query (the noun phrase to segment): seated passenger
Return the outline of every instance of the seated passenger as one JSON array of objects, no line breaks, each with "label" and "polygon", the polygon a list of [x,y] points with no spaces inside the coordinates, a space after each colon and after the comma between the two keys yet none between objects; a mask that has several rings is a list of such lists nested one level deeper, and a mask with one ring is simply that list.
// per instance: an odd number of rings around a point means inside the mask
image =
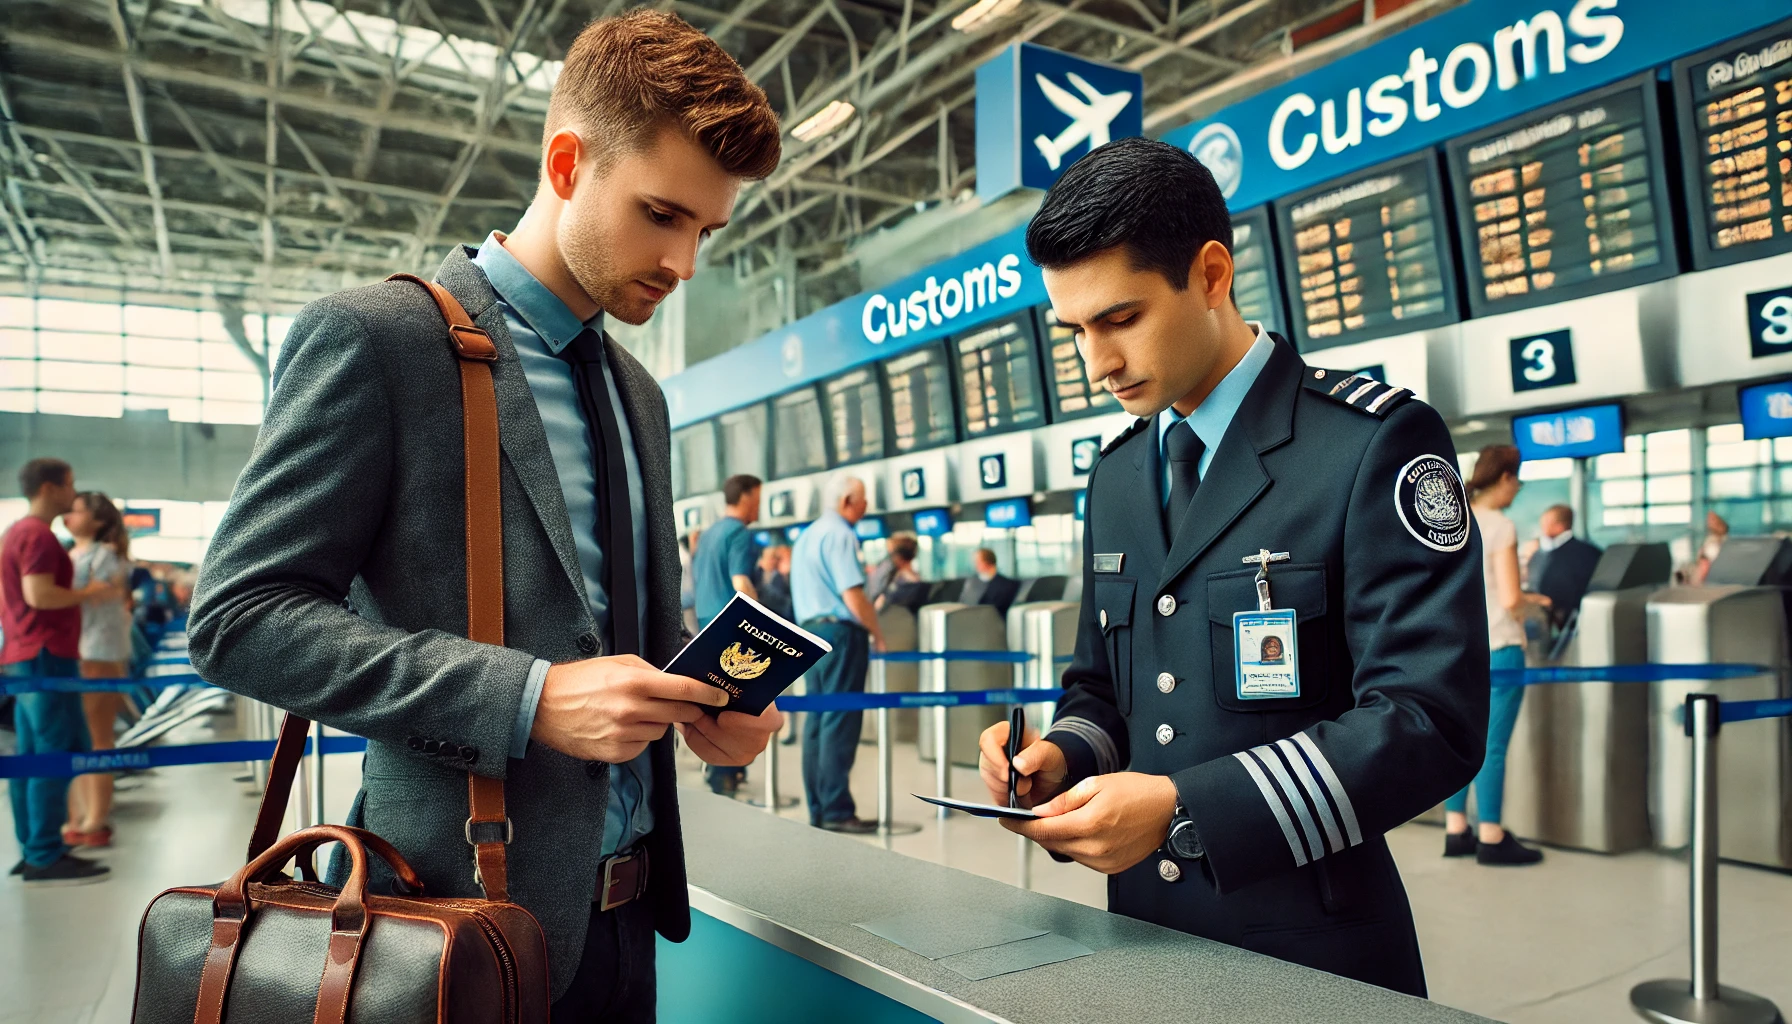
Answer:
[{"label": "seated passenger", "polygon": [[882,610],[897,591],[905,587],[910,590],[916,589],[911,585],[921,582],[921,578],[913,563],[918,553],[918,539],[913,533],[899,532],[890,537],[887,556],[867,573],[866,593],[878,610]]},{"label": "seated passenger", "polygon": [[990,548],[979,548],[974,555],[975,575],[966,582],[960,599],[962,603],[991,605],[996,607],[999,615],[1005,617],[1019,592],[1019,581],[1000,574],[995,553]]}]

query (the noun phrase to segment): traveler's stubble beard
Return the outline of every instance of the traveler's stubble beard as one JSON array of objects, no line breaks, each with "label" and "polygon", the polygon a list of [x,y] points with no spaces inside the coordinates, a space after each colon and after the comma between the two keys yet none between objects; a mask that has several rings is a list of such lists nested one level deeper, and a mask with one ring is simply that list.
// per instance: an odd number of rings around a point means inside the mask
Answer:
[{"label": "traveler's stubble beard", "polygon": [[618,247],[600,204],[601,188],[584,188],[567,206],[559,234],[560,251],[568,270],[580,287],[604,314],[631,325],[641,325],[651,317],[658,303],[629,295],[627,287],[631,279],[618,269],[614,256]]}]

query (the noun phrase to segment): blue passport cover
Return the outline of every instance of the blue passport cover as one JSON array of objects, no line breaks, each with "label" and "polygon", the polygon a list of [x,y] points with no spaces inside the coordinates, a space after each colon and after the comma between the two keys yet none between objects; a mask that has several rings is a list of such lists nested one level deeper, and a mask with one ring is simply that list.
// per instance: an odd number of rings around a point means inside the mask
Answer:
[{"label": "blue passport cover", "polygon": [[829,644],[738,592],[724,608],[664,669],[667,673],[687,676],[725,690],[732,698],[725,708],[705,707],[712,716],[724,709],[757,715],[805,672],[809,671],[832,649]]}]

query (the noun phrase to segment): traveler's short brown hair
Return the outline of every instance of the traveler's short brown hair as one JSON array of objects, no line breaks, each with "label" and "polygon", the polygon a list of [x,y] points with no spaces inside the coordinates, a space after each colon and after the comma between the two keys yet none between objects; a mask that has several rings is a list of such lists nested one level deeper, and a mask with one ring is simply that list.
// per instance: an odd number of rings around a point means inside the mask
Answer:
[{"label": "traveler's short brown hair", "polygon": [[764,93],[720,45],[674,14],[641,8],[614,17],[597,20],[585,27],[570,47],[553,90],[542,143],[563,128],[584,129],[587,139],[614,140],[623,147],[641,148],[662,125],[674,125],[709,152],[728,173],[744,179],[763,179],[775,169],[781,154],[781,127]]},{"label": "traveler's short brown hair", "polygon": [[738,504],[747,494],[761,487],[762,483],[761,479],[751,474],[738,474],[728,478],[724,483],[723,491],[724,501],[727,506],[731,507]]},{"label": "traveler's short brown hair", "polygon": [[53,458],[37,458],[29,461],[23,466],[19,474],[19,482],[22,494],[28,499],[34,499],[45,485],[61,486],[68,484],[73,468],[65,461]]}]

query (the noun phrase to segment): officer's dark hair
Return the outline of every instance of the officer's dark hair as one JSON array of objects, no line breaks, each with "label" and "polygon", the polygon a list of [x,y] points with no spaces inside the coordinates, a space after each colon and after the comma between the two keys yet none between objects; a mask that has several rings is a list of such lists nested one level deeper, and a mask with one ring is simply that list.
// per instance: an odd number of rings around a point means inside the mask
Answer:
[{"label": "officer's dark hair", "polygon": [[1233,235],[1225,199],[1209,170],[1181,148],[1143,137],[1130,137],[1096,148],[1072,165],[1050,189],[1026,232],[1027,253],[1041,268],[1060,269],[1119,246],[1125,247],[1133,269],[1158,271],[1178,292],[1187,289],[1191,262],[1206,242],[1217,241],[1231,251]]},{"label": "officer's dark hair", "polygon": [[1496,444],[1484,447],[1480,452],[1467,485],[1471,498],[1497,485],[1503,477],[1509,474],[1516,477],[1521,464],[1521,457],[1517,448],[1511,445]]},{"label": "officer's dark hair", "polygon": [[738,474],[728,478],[723,484],[723,493],[725,504],[731,507],[738,504],[746,494],[762,486],[762,479],[750,474]]},{"label": "officer's dark hair", "polygon": [[51,458],[37,458],[29,461],[21,468],[18,479],[23,497],[34,500],[45,485],[64,485],[69,481],[72,470],[71,465],[62,460]]}]

